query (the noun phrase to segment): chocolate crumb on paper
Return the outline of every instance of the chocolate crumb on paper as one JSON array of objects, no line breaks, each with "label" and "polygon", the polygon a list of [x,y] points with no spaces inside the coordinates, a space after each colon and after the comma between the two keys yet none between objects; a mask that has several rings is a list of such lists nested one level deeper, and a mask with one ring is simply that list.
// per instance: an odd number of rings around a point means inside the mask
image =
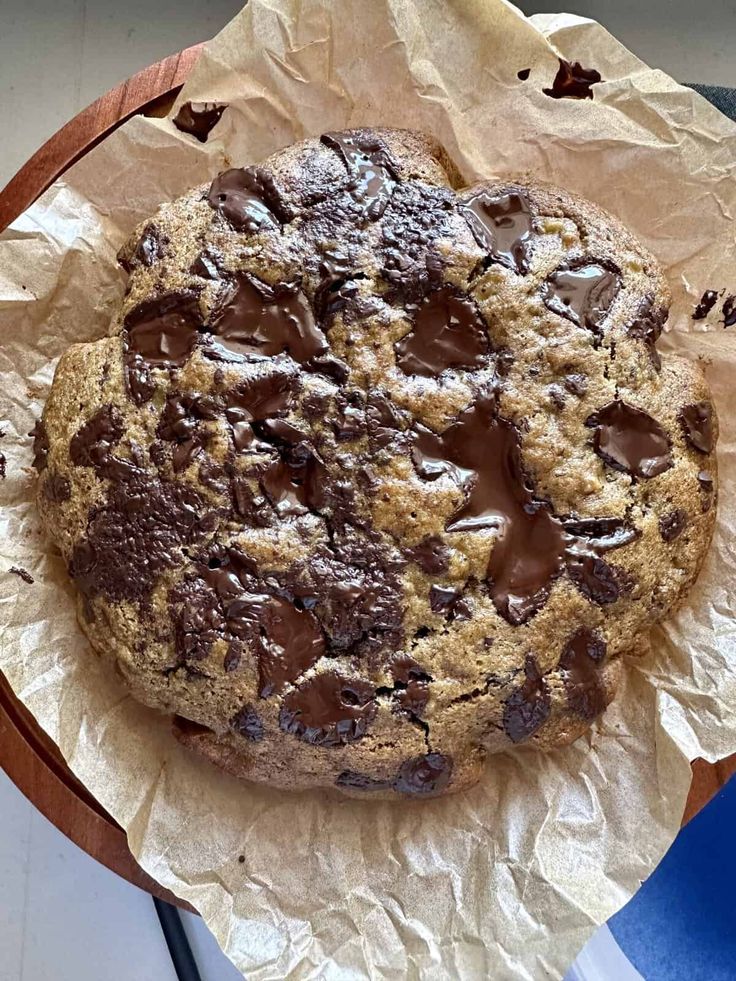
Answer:
[{"label": "chocolate crumb on paper", "polygon": [[201,143],[205,143],[211,131],[219,121],[227,107],[227,103],[207,102],[190,102],[183,103],[173,121],[177,129],[193,136]]},{"label": "chocolate crumb on paper", "polygon": [[724,317],[723,322],[724,329],[736,325],[736,294],[731,294],[726,297],[721,308]]},{"label": "chocolate crumb on paper", "polygon": [[528,79],[530,75],[531,70],[532,69],[528,68],[517,71],[517,76],[520,80],[524,81]]},{"label": "chocolate crumb on paper", "polygon": [[4,454],[0,453],[0,480],[4,480],[6,478],[7,462],[6,458]]},{"label": "chocolate crumb on paper", "polygon": [[701,320],[706,318],[715,305],[719,295],[718,291],[711,289],[706,289],[703,293],[700,299],[694,308],[692,315],[692,320]]},{"label": "chocolate crumb on paper", "polygon": [[596,69],[589,69],[583,68],[580,62],[569,62],[559,57],[559,67],[551,88],[543,88],[543,94],[555,99],[569,98],[580,99],[593,99],[592,85],[599,83],[604,80]]},{"label": "chocolate crumb on paper", "polygon": [[8,571],[9,573],[17,576],[25,582],[32,585],[35,581],[32,575],[24,568],[16,566],[12,566]]}]

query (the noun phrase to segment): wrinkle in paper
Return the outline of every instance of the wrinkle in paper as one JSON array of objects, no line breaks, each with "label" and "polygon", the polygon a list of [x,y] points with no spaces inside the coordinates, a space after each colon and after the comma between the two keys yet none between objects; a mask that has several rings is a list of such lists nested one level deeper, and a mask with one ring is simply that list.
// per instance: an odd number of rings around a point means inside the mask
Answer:
[{"label": "wrinkle in paper", "polygon": [[[711,321],[692,332],[691,307],[705,288],[733,287],[736,127],[695,94],[641,63],[596,23],[565,14],[527,19],[504,0],[254,0],[209,44],[178,99],[228,101],[229,108],[205,145],[177,131],[168,120],[134,118],[68,171],[0,239],[0,394],[8,477],[0,486],[0,560],[30,569],[35,585],[0,575],[0,669],[91,791],[127,831],[132,850],[147,872],[199,909],[226,952],[248,978],[538,978],[560,976],[593,930],[625,902],[660,859],[677,833],[689,785],[691,757],[719,758],[736,750],[736,423],[729,411],[736,356],[736,338]],[[333,799],[325,794],[290,795],[237,782],[187,753],[172,739],[166,719],[135,703],[90,652],[75,621],[73,593],[59,558],[42,542],[34,509],[29,431],[38,416],[59,355],[69,343],[103,336],[124,285],[114,254],[135,225],[161,204],[230,165],[255,162],[285,144],[326,130],[364,124],[418,127],[441,139],[467,179],[524,172],[567,186],[616,213],[660,257],[675,293],[666,348],[706,362],[721,420],[721,503],[714,545],[687,605],[653,635],[651,654],[630,664],[621,693],[591,736],[547,757],[528,750],[492,758],[481,785],[464,795],[418,804]],[[555,75],[558,53],[602,72],[593,101],[551,100],[541,93]]]}]

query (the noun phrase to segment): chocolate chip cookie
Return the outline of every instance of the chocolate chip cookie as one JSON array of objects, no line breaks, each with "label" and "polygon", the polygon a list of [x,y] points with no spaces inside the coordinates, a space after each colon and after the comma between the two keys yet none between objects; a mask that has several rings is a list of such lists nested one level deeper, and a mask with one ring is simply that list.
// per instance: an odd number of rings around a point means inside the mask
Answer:
[{"label": "chocolate chip cookie", "polygon": [[353,795],[427,797],[467,787],[478,779],[486,755],[526,743],[545,749],[579,738],[614,697],[624,655],[687,594],[707,550],[715,518],[717,421],[700,367],[656,350],[670,297],[658,263],[615,218],[570,193],[529,180],[488,180],[466,188],[441,146],[418,132],[364,129],[329,133],[287,148],[256,167],[233,168],[158,211],[120,251],[129,286],[108,337],[69,349],[60,361],[42,421],[34,432],[40,511],[78,589],[80,621],[95,650],[117,668],[135,697],[171,715],[177,738],[236,775],[289,788],[336,787]]}]

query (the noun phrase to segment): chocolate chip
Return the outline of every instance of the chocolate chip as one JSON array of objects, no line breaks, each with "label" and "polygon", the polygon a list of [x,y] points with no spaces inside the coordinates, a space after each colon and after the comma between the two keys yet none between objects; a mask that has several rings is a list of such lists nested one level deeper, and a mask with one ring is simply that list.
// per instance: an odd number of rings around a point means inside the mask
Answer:
[{"label": "chocolate chip", "polygon": [[706,401],[701,401],[684,406],[680,411],[678,418],[683,430],[684,436],[691,446],[702,453],[710,453],[715,445],[714,420],[713,409],[711,403]]},{"label": "chocolate chip", "polygon": [[670,543],[680,536],[687,524],[688,519],[688,515],[686,511],[682,509],[675,509],[675,510],[660,517],[659,522],[660,535],[665,542]]},{"label": "chocolate chip", "polygon": [[587,328],[595,334],[600,334],[600,326],[607,314],[621,286],[621,278],[618,270],[607,268],[599,263],[589,262],[557,270],[549,275],[542,288],[542,297],[545,304],[551,311],[569,320],[577,326]]},{"label": "chocolate chip", "polygon": [[224,111],[228,107],[227,103],[205,102],[188,102],[182,104],[173,120],[173,124],[181,131],[192,135],[200,142],[206,142],[209,134],[219,121]]},{"label": "chocolate chip", "polygon": [[398,181],[396,167],[382,141],[371,135],[360,131],[327,132],[321,136],[321,142],[339,154],[345,165],[349,176],[347,189],[355,201],[359,203],[366,218],[376,220],[382,216]]},{"label": "chocolate chip", "polygon": [[606,693],[600,678],[600,668],[605,657],[607,645],[604,639],[595,631],[585,626],[575,631],[569,639],[563,651],[559,664],[569,708],[578,715],[587,720],[591,720],[603,712],[607,703]]},{"label": "chocolate chip", "polygon": [[487,252],[489,261],[501,264],[520,274],[528,271],[529,257],[533,231],[533,216],[527,196],[521,190],[513,190],[499,196],[498,192],[482,188],[468,196],[461,207],[461,211],[466,219],[479,246]]},{"label": "chocolate chip", "polygon": [[462,614],[467,610],[467,606],[463,601],[461,592],[451,588],[434,585],[430,588],[429,597],[430,608],[433,613],[442,614],[451,620],[455,619],[458,613]]},{"label": "chocolate chip", "polygon": [[528,654],[525,660],[525,682],[509,696],[504,703],[503,726],[505,733],[512,742],[518,744],[530,738],[546,721],[551,711],[551,700],[547,684],[539,669],[535,658]]},{"label": "chocolate chip", "polygon": [[262,720],[251,704],[247,704],[240,709],[230,720],[230,725],[233,730],[247,739],[253,741],[259,741],[263,739],[264,733],[264,728]]},{"label": "chocolate chip", "polygon": [[43,493],[45,498],[52,503],[58,504],[69,500],[71,496],[71,485],[69,479],[62,475],[54,473],[47,476],[43,486]]},{"label": "chocolate chip", "polygon": [[719,293],[715,290],[705,290],[699,301],[695,306],[692,315],[692,320],[701,320],[706,318],[715,305],[717,301]]},{"label": "chocolate chip", "polygon": [[403,762],[394,782],[394,788],[398,793],[414,796],[421,796],[427,794],[438,793],[445,789],[449,783],[453,768],[453,760],[451,756],[433,752],[425,755],[413,757]]},{"label": "chocolate chip", "polygon": [[306,682],[285,696],[280,714],[279,722],[282,729],[311,744],[329,747],[352,743],[365,735],[377,712],[374,687],[361,679],[346,677],[334,671],[325,671]]},{"label": "chocolate chip", "polygon": [[542,88],[543,94],[555,99],[565,98],[586,99],[593,99],[592,85],[602,82],[601,74],[596,70],[583,68],[579,62],[570,62],[558,57],[559,67],[551,88]]},{"label": "chocolate chip", "polygon": [[700,487],[702,499],[702,509],[704,513],[710,510],[713,503],[715,492],[713,475],[708,472],[700,470],[697,476],[697,479]]},{"label": "chocolate chip", "polygon": [[33,439],[33,466],[39,474],[46,468],[49,449],[49,442],[45,426],[42,420],[37,420],[29,434]]},{"label": "chocolate chip", "polygon": [[221,214],[233,229],[240,232],[251,234],[267,229],[276,228],[290,218],[271,174],[262,168],[250,167],[230,169],[218,175],[212,183],[208,193],[207,200],[211,208]]},{"label": "chocolate chip", "polygon": [[393,785],[393,780],[378,780],[356,771],[348,770],[344,770],[338,776],[335,782],[337,787],[343,787],[355,790],[368,791],[391,790]]},{"label": "chocolate chip", "polygon": [[77,466],[91,467],[103,474],[110,466],[112,449],[122,437],[124,427],[122,417],[118,409],[110,404],[100,408],[77,432],[72,438],[69,445],[70,460]]},{"label": "chocolate chip", "polygon": [[566,390],[572,394],[581,397],[587,392],[587,380],[585,376],[581,374],[574,373],[565,376],[563,380],[563,384]]},{"label": "chocolate chip", "polygon": [[490,349],[486,327],[473,301],[449,286],[430,292],[419,304],[414,315],[414,327],[395,346],[398,365],[405,374],[435,377],[448,369],[456,368],[469,369],[479,368],[486,362]]},{"label": "chocolate chip", "polygon": [[288,352],[294,360],[302,363],[325,352],[328,346],[326,338],[316,323],[306,296],[297,283],[281,283],[272,287],[246,273],[241,273],[225,284],[206,330],[212,333],[217,347],[239,357],[251,355],[266,357]]},{"label": "chocolate chip", "polygon": [[723,322],[724,329],[736,325],[736,295],[728,295],[724,301],[722,307],[722,312],[724,317]]},{"label": "chocolate chip", "polygon": [[449,566],[449,550],[440,537],[434,536],[428,536],[414,546],[404,549],[404,554],[406,558],[415,563],[427,574],[436,574],[445,572]]},{"label": "chocolate chip", "polygon": [[610,467],[637,477],[648,479],[661,474],[672,466],[671,440],[661,425],[648,413],[617,398],[586,419],[585,426],[595,427],[594,450]]},{"label": "chocolate chip", "polygon": [[653,295],[648,295],[641,301],[633,319],[624,328],[631,337],[643,341],[646,346],[650,360],[657,371],[661,370],[661,358],[656,347],[657,342],[661,334],[668,315],[667,307],[654,307],[654,299]]},{"label": "chocolate chip", "polygon": [[582,552],[568,553],[567,569],[571,579],[582,594],[587,598],[599,605],[606,605],[616,602],[622,594],[629,592],[634,584],[625,569],[609,564],[594,554]]},{"label": "chocolate chip", "polygon": [[518,429],[498,415],[495,392],[485,392],[440,436],[417,424],[412,457],[419,476],[430,481],[447,474],[462,490],[465,501],[445,525],[448,532],[493,528],[499,531],[492,550],[487,572],[490,595],[500,615],[513,624],[523,623],[545,603],[552,582],[561,569],[564,546],[562,526],[542,503],[535,501],[522,469]]},{"label": "chocolate chip", "polygon": [[132,309],[124,318],[125,351],[132,356],[138,356],[147,364],[153,366],[181,366],[191,354],[203,322],[197,293],[190,290],[170,292],[144,300]]},{"label": "chocolate chip", "polygon": [[566,401],[564,393],[560,387],[553,384],[548,387],[548,391],[550,400],[554,406],[558,409],[564,408]]}]

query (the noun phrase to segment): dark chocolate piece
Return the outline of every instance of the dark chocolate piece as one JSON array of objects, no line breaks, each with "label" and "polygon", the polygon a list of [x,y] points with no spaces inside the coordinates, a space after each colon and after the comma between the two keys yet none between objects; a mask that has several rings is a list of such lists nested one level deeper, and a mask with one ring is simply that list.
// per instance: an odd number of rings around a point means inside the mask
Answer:
[{"label": "dark chocolate piece", "polygon": [[8,571],[9,573],[17,576],[23,580],[26,584],[33,584],[35,581],[33,576],[24,568],[16,566],[11,566]]},{"label": "dark chocolate piece", "polygon": [[411,758],[402,763],[394,783],[394,789],[399,793],[411,796],[419,796],[440,792],[446,788],[451,778],[453,767],[452,757],[435,752]]},{"label": "dark chocolate piece", "polygon": [[688,520],[688,515],[686,511],[682,509],[677,509],[664,515],[659,520],[659,528],[661,537],[665,542],[670,543],[679,537],[686,527]]},{"label": "dark chocolate piece", "polygon": [[728,295],[722,304],[723,322],[724,329],[736,325],[736,295]]},{"label": "dark chocolate piece", "polygon": [[507,698],[504,705],[503,726],[505,733],[512,742],[518,744],[532,737],[549,717],[551,710],[551,699],[548,686],[538,667],[536,660],[531,654],[525,658],[525,682]]},{"label": "dark chocolate piece", "polygon": [[43,420],[37,420],[33,428],[28,435],[33,438],[33,466],[39,474],[46,468],[49,449],[49,443],[48,438]]},{"label": "dark chocolate piece", "polygon": [[324,133],[321,137],[321,142],[339,154],[347,169],[349,176],[348,190],[353,198],[361,205],[364,215],[370,220],[375,220],[381,217],[387,206],[398,180],[395,164],[391,159],[387,149],[379,139],[357,131]]},{"label": "dark chocolate piece", "polygon": [[607,704],[606,693],[600,679],[600,668],[606,653],[606,642],[597,632],[587,627],[582,627],[575,631],[569,639],[561,656],[559,665],[566,692],[568,705],[573,712],[587,720],[592,720],[603,712]]},{"label": "dark chocolate piece", "polygon": [[195,137],[200,142],[206,142],[209,134],[219,121],[224,111],[228,107],[228,103],[204,102],[193,102],[189,101],[182,104],[172,121],[176,128]]},{"label": "dark chocolate piece", "polygon": [[522,69],[517,72],[517,76],[520,80],[524,81],[528,79],[530,75],[531,69],[527,67],[526,69]]},{"label": "dark chocolate piece", "polygon": [[246,705],[235,714],[230,721],[231,728],[238,733],[247,739],[253,741],[259,741],[263,739],[264,731],[263,723],[260,717],[251,704]]},{"label": "dark chocolate piece", "polygon": [[520,274],[528,270],[529,254],[533,231],[533,216],[528,199],[522,191],[512,190],[499,196],[498,192],[481,189],[466,198],[461,209],[479,246],[487,252],[490,261],[499,263]]},{"label": "dark chocolate piece", "polygon": [[413,658],[406,656],[395,658],[391,665],[391,671],[394,682],[394,696],[401,710],[421,719],[429,699],[429,684],[433,679]]},{"label": "dark chocolate piece", "polygon": [[601,74],[595,69],[586,69],[578,62],[570,62],[558,57],[559,67],[551,88],[542,88],[543,93],[551,98],[558,99],[564,98],[593,99],[592,85],[602,82]]},{"label": "dark chocolate piece", "polygon": [[146,364],[154,366],[181,366],[191,354],[203,322],[197,293],[189,290],[171,292],[142,301],[127,314],[124,321],[126,351],[132,355],[138,355]]},{"label": "dark chocolate piece", "polygon": [[607,605],[615,602],[624,594],[629,592],[633,585],[631,578],[624,569],[608,563],[593,553],[582,550],[567,550],[567,569],[570,577],[578,589],[585,597],[599,605]]},{"label": "dark chocolate piece", "polygon": [[208,193],[207,200],[211,208],[221,214],[234,230],[248,234],[252,234],[264,230],[277,228],[290,218],[271,174],[262,168],[251,167],[247,168],[234,168],[221,173],[214,179]]},{"label": "dark chocolate piece", "polygon": [[715,489],[714,480],[712,474],[707,471],[701,470],[697,476],[698,483],[701,491],[702,501],[702,509],[704,513],[710,510],[712,506],[715,494]]},{"label": "dark chocolate piece", "polygon": [[648,413],[617,398],[586,419],[586,426],[595,427],[594,449],[604,462],[615,469],[640,478],[649,479],[662,473],[672,466],[671,440],[661,425]]},{"label": "dark chocolate piece", "polygon": [[267,357],[286,352],[296,361],[302,363],[325,352],[328,347],[327,340],[315,321],[311,308],[305,295],[297,283],[282,283],[272,287],[244,273],[236,276],[226,286],[218,301],[216,309],[206,329],[212,332],[216,345],[237,356],[254,356]]},{"label": "dark chocolate piece", "polygon": [[647,348],[648,354],[653,365],[658,372],[661,368],[661,358],[656,347],[657,342],[661,334],[668,315],[668,310],[664,307],[654,307],[654,296],[648,295],[640,303],[634,318],[624,328],[631,337],[643,341]]},{"label": "dark chocolate piece", "polygon": [[282,729],[311,744],[329,747],[352,743],[365,735],[377,712],[374,687],[365,681],[340,675],[335,671],[327,671],[316,675],[285,696],[280,715],[280,725]]},{"label": "dark chocolate piece", "polygon": [[416,310],[413,329],[395,344],[398,365],[406,374],[434,377],[451,368],[471,369],[481,367],[487,359],[490,348],[486,327],[473,301],[448,286],[428,293]]},{"label": "dark chocolate piece", "polygon": [[57,473],[53,473],[47,476],[43,484],[43,493],[46,499],[55,504],[63,503],[71,498],[71,485],[69,479],[65,476]]},{"label": "dark chocolate piece", "polygon": [[449,549],[438,536],[429,536],[414,546],[404,549],[404,554],[406,558],[415,563],[426,573],[432,575],[445,572],[449,566]]},{"label": "dark chocolate piece", "polygon": [[694,308],[692,315],[692,320],[701,320],[706,318],[716,304],[719,293],[715,290],[710,289],[704,291],[700,299]]},{"label": "dark chocolate piece", "polygon": [[102,473],[109,467],[112,449],[119,441],[122,436],[124,427],[122,417],[118,409],[109,404],[102,407],[86,422],[80,428],[70,441],[69,450],[70,459],[76,466],[91,467]]},{"label": "dark chocolate piece", "polygon": [[685,437],[692,447],[702,453],[710,453],[713,449],[715,442],[713,411],[712,404],[706,400],[684,406],[681,410],[678,417]]},{"label": "dark chocolate piece", "polygon": [[600,325],[605,318],[621,286],[620,274],[597,263],[592,262],[570,268],[558,270],[549,275],[542,288],[542,294],[545,305],[553,312],[568,319],[577,326],[587,328],[595,334],[600,334]]}]

